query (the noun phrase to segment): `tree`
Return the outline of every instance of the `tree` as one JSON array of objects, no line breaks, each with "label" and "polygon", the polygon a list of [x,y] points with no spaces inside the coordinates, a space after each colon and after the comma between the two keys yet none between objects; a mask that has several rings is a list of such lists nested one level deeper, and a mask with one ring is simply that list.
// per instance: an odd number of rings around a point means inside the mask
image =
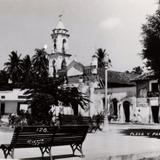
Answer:
[{"label": "tree", "polygon": [[64,105],[71,106],[73,110],[75,115],[78,115],[78,106],[80,106],[84,109],[88,102],[89,102],[88,98],[75,87],[67,87],[63,84],[66,82],[66,75],[63,75],[57,78],[55,77],[48,77],[48,60],[46,57],[47,54],[44,49],[35,49],[35,53],[32,58],[32,61],[29,55],[27,55],[21,60],[20,56],[17,55],[17,52],[12,51],[10,56],[9,62],[5,63],[6,67],[7,70],[10,76],[12,81],[15,83],[19,82],[21,85],[22,89],[26,89],[28,90],[24,93],[26,94],[28,98],[27,103],[28,103],[30,108],[31,108],[31,116],[32,124],[45,124],[49,125],[52,117],[49,112],[49,109],[50,111],[52,105],[54,106],[58,106],[60,102]]},{"label": "tree", "polygon": [[8,80],[9,76],[5,70],[0,70],[0,84],[3,85],[7,84],[8,82]]},{"label": "tree", "polygon": [[96,54],[96,55],[98,59],[98,67],[101,71],[102,68],[103,70],[106,64],[107,63],[109,64],[107,64],[108,66],[109,67],[113,66],[111,64],[111,59],[108,59],[108,61],[109,62],[105,62],[105,57],[109,54],[107,54],[105,49],[99,48],[98,48],[95,54]]},{"label": "tree", "polygon": [[26,94],[29,95],[28,98],[29,108],[30,106],[32,115],[31,113],[32,120],[34,123],[43,124],[49,124],[51,120],[51,116],[49,112],[49,109],[50,111],[52,105],[54,106],[58,106],[60,101],[64,106],[71,106],[74,112],[74,115],[78,115],[78,105],[79,105],[84,109],[87,104],[89,101],[85,95],[78,91],[79,90],[75,87],[71,88],[72,87],[64,87],[63,82],[64,84],[64,79],[56,78],[46,78],[45,81],[40,82],[42,83],[34,83],[32,89],[27,90]]},{"label": "tree", "polygon": [[141,41],[143,45],[143,49],[141,54],[142,58],[146,60],[146,65],[148,68],[149,69],[154,71],[156,76],[160,79],[160,12],[158,9],[155,14],[147,17],[147,23],[142,25],[142,41]]},{"label": "tree", "polygon": [[31,59],[29,55],[27,55],[23,58],[22,62],[21,67],[22,65],[22,82],[26,85],[27,85],[33,81],[33,76],[32,63]]},{"label": "tree", "polygon": [[20,82],[22,77],[22,68],[21,63],[22,65],[21,55],[19,55],[18,56],[17,51],[12,51],[10,55],[9,54],[9,58],[8,62],[5,63],[5,70],[6,68],[8,75],[9,73],[9,78],[11,79],[14,84]]},{"label": "tree", "polygon": [[78,116],[78,106],[79,106],[83,109],[85,109],[85,105],[86,107],[90,101],[86,95],[78,90],[78,88],[74,87],[66,87],[68,88],[63,88],[59,93],[60,97],[59,97],[61,102],[65,105],[67,106],[71,106],[73,110],[75,116]]},{"label": "tree", "polygon": [[132,73],[141,75],[143,73],[143,69],[139,66],[135,67],[134,67],[131,72]]},{"label": "tree", "polygon": [[34,73],[35,77],[35,79],[44,80],[47,76],[48,78],[48,67],[49,63],[47,58],[46,56],[47,52],[46,54],[44,47],[43,49],[35,49],[35,55],[34,53],[32,61]]},{"label": "tree", "polygon": [[104,59],[106,55],[106,50],[101,48],[98,48],[96,52],[96,56],[98,57],[98,68],[104,68],[105,64]]}]

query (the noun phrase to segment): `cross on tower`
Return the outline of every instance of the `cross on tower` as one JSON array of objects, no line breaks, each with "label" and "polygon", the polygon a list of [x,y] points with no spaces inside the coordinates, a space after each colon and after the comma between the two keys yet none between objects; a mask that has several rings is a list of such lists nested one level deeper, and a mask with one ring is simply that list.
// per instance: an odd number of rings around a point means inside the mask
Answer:
[{"label": "cross on tower", "polygon": [[62,20],[62,16],[64,15],[61,14],[58,16],[60,21]]}]

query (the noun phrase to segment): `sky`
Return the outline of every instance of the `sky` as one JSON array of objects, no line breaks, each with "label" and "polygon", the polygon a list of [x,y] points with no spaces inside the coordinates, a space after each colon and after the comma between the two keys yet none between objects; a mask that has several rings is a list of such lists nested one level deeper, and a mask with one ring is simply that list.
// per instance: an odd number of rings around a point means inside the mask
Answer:
[{"label": "sky", "polygon": [[35,48],[42,48],[46,44],[48,45],[47,52],[51,54],[52,42],[51,36],[52,31],[56,26],[58,22],[58,15],[63,14],[62,20],[66,29],[68,29],[70,34],[69,43],[69,54],[73,55],[78,61],[85,65],[90,65],[92,55],[94,55],[97,48],[103,48],[109,54],[112,61],[112,70],[123,71],[130,70],[134,67],[142,65],[142,60],[139,54],[142,50],[141,37],[141,26],[146,23],[146,19],[147,15],[154,14],[158,7],[157,0],[0,0],[0,69],[2,69],[6,61],[8,61],[8,56],[13,49],[24,57],[26,54],[33,55]]}]

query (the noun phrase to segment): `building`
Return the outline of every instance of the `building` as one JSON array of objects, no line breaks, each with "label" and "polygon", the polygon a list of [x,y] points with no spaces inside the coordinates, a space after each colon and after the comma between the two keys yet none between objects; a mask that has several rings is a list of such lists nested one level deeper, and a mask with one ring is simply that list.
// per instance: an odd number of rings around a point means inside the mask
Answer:
[{"label": "building", "polygon": [[155,77],[153,72],[150,72],[143,74],[139,76],[132,80],[135,82],[136,82],[136,90],[137,90],[136,94],[137,100],[136,98],[136,103],[139,116],[139,121],[143,123],[159,123],[160,121],[160,114],[158,98],[159,96],[158,81]]},{"label": "building", "polygon": [[26,99],[26,96],[24,94],[25,90],[21,91],[23,90],[18,89],[14,89],[12,90],[6,90],[0,91],[0,111],[1,115],[4,115],[12,113],[18,113],[21,109],[26,110],[27,110],[27,106],[28,107],[25,103]]}]

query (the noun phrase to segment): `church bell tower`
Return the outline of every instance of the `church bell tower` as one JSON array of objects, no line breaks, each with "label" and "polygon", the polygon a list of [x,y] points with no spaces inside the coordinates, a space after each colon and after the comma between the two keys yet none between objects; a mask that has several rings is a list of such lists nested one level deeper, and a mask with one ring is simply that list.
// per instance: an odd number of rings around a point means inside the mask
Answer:
[{"label": "church bell tower", "polygon": [[68,54],[68,39],[70,35],[69,36],[69,31],[67,29],[66,30],[62,21],[62,14],[61,16],[60,14],[58,23],[55,29],[54,28],[51,35],[52,39],[52,53],[48,55],[49,61],[49,74],[50,76],[54,76],[58,71],[59,70],[64,70],[67,65],[69,61],[70,54]]},{"label": "church bell tower", "polygon": [[51,35],[53,42],[53,53],[61,53],[65,54],[68,53],[68,39],[70,35],[69,34],[67,28],[66,30],[62,22],[62,15],[59,16],[59,21],[55,29],[54,29],[52,34]]}]

